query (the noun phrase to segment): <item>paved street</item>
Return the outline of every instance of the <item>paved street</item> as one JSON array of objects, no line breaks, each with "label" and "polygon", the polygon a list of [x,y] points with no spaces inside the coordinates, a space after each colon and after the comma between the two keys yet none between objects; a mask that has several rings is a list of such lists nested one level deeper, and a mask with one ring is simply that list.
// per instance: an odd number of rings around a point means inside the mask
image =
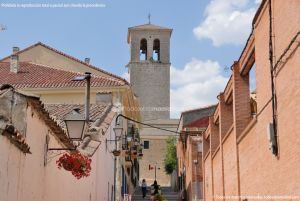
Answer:
[{"label": "paved street", "polygon": [[[167,187],[163,187],[162,190],[163,197],[167,199],[169,201],[177,201],[178,199],[178,193],[173,191],[172,190],[172,189]],[[146,201],[150,200],[150,196],[148,192],[146,199],[145,197],[143,200],[142,195],[142,193],[140,189],[138,189],[134,195],[133,194],[132,201],[143,201],[147,200]]]}]

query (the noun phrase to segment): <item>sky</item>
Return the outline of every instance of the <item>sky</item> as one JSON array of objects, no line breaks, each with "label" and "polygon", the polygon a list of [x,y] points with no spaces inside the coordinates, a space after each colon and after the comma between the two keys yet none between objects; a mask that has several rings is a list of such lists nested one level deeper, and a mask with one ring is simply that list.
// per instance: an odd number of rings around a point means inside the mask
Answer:
[{"label": "sky", "polygon": [[[82,60],[90,56],[92,64],[110,72],[128,78],[126,66],[129,61],[129,47],[127,43],[127,31],[129,27],[148,23],[148,14],[151,13],[151,23],[172,28],[171,49],[171,117],[176,118],[185,110],[206,106],[217,102],[217,96],[224,88],[230,75],[230,67],[239,57],[252,28],[251,22],[261,0],[192,0],[186,1],[176,0],[56,0],[47,1],[43,0],[0,0],[0,23],[8,29],[0,33],[0,58],[10,54],[14,45],[22,49],[39,41]],[[65,4],[69,8],[53,8],[55,5]],[[28,8],[30,2],[37,8]],[[87,6],[91,5],[94,7],[82,8],[83,4]],[[49,8],[40,8],[42,3]],[[74,4],[81,5],[81,7],[74,8]],[[15,8],[16,4],[24,8]],[[11,5],[7,3],[16,3]]]}]

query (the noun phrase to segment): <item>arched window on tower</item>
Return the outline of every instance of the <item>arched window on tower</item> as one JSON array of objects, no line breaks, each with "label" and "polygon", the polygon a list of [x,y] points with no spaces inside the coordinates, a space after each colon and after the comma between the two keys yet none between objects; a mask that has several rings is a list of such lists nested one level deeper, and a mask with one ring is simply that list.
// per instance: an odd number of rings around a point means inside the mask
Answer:
[{"label": "arched window on tower", "polygon": [[153,42],[153,60],[156,61],[160,61],[160,41],[159,39],[155,39]]},{"label": "arched window on tower", "polygon": [[142,39],[140,42],[140,61],[147,60],[147,41],[146,39]]}]

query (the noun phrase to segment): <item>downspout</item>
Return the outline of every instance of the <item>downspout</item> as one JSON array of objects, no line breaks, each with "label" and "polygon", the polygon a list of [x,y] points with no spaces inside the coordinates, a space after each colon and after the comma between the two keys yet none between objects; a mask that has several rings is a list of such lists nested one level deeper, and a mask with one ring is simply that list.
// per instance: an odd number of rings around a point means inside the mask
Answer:
[{"label": "downspout", "polygon": [[273,154],[276,156],[278,156],[278,146],[277,139],[278,141],[277,132],[277,101],[276,94],[274,77],[273,70],[273,35],[272,37],[273,31],[273,27],[272,22],[273,24],[272,15],[272,0],[269,0],[269,53],[270,71],[271,80],[272,100],[272,119],[273,123],[274,139],[274,146],[272,150]]}]

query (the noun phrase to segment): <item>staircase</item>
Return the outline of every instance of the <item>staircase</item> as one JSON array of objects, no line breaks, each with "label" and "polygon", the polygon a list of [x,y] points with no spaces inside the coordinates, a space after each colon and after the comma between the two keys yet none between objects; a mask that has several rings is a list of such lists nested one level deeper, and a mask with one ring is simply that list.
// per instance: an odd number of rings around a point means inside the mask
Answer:
[{"label": "staircase", "polygon": [[[169,201],[178,201],[178,192],[174,192],[170,187],[162,187],[161,189],[163,197]],[[141,190],[142,189],[138,188],[135,193],[132,197],[132,201],[149,201],[150,199],[150,195],[149,195],[150,193],[148,192],[146,197],[143,199]]]}]

